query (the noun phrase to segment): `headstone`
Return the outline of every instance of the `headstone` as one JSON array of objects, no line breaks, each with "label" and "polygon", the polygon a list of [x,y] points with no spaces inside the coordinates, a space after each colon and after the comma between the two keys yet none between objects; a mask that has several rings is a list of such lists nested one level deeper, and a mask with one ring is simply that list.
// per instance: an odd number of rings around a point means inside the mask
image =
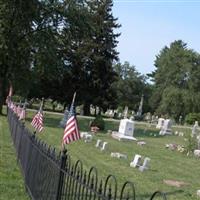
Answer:
[{"label": "headstone", "polygon": [[101,141],[102,140],[98,139],[96,144],[95,147],[100,147]]},{"label": "headstone", "polygon": [[171,130],[172,124],[172,123],[170,119],[166,119],[164,122],[163,126],[160,131],[159,134],[162,135],[171,135],[172,133],[172,128]]},{"label": "headstone", "polygon": [[200,198],[200,190],[197,190],[197,197]]},{"label": "headstone", "polygon": [[111,152],[111,157],[115,157],[121,159],[122,158],[123,159],[127,159],[127,155],[116,152]]},{"label": "headstone", "polygon": [[198,149],[200,149],[200,135],[198,136],[197,137],[197,141]]},{"label": "headstone", "polygon": [[158,120],[158,124],[156,126],[157,129],[161,129],[163,127],[165,119],[163,118],[159,118]]},{"label": "headstone", "polygon": [[118,113],[118,118],[121,118],[122,117],[122,113],[120,113],[122,112]]},{"label": "headstone", "polygon": [[198,157],[199,159],[200,157],[200,150],[196,149],[195,151],[194,149],[194,156]]},{"label": "headstone", "polygon": [[182,124],[182,118],[183,118],[181,114],[179,117],[179,124]]},{"label": "headstone", "polygon": [[149,169],[150,158],[146,157],[144,160],[143,165],[141,166],[139,166],[139,170],[142,172],[145,170]]},{"label": "headstone", "polygon": [[142,95],[141,98],[140,104],[136,115],[139,117],[141,117],[142,113],[143,103],[144,99],[144,95]]},{"label": "headstone", "polygon": [[144,141],[140,141],[136,143],[138,144],[136,145],[142,146],[146,144],[146,142]]},{"label": "headstone", "polygon": [[90,134],[86,134],[84,137],[84,141],[87,143],[92,141],[93,136]]},{"label": "headstone", "polygon": [[125,106],[124,113],[124,119],[127,119],[128,117],[128,106]]},{"label": "headstone", "polygon": [[120,124],[118,132],[122,134],[122,135],[129,136],[133,136],[134,132],[134,122],[128,119],[124,119],[120,121]]},{"label": "headstone", "polygon": [[108,143],[109,142],[104,142],[102,146],[101,151],[104,151],[105,150]]},{"label": "headstone", "polygon": [[84,136],[88,134],[88,132],[80,132],[80,137],[82,138],[86,137]]},{"label": "headstone", "polygon": [[137,139],[133,137],[134,133],[134,122],[129,119],[122,119],[120,122],[120,124],[118,132],[114,132],[112,133],[112,137],[119,140],[119,141],[122,140],[135,140]]},{"label": "headstone", "polygon": [[65,128],[66,127],[66,123],[68,119],[69,112],[68,107],[66,107],[63,118],[60,122],[60,127]]},{"label": "headstone", "polygon": [[198,133],[198,127],[199,129],[198,121],[195,121],[195,123],[192,129],[192,136],[196,136]]},{"label": "headstone", "polygon": [[139,167],[141,163],[140,164],[142,156],[138,154],[136,154],[132,162],[130,163],[130,167]]}]

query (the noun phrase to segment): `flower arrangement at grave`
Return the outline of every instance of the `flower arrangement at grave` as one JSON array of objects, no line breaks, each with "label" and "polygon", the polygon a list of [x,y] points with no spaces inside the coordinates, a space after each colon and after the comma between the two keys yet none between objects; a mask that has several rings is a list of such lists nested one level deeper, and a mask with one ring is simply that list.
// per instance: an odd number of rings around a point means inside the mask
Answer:
[{"label": "flower arrangement at grave", "polygon": [[105,122],[102,117],[101,115],[97,115],[94,120],[90,123],[90,127],[92,132],[97,132],[99,130],[104,130],[105,128]]}]

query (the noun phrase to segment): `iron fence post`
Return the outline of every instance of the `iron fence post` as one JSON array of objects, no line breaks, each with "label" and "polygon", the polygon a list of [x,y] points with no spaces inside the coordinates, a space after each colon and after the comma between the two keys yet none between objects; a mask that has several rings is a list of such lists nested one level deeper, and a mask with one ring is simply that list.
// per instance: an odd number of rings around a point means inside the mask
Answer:
[{"label": "iron fence post", "polygon": [[65,170],[66,166],[67,154],[66,156],[67,151],[66,149],[62,151],[62,153],[60,167],[59,173],[58,184],[56,198],[56,200],[61,200],[63,187],[64,183],[64,175],[63,170]]}]

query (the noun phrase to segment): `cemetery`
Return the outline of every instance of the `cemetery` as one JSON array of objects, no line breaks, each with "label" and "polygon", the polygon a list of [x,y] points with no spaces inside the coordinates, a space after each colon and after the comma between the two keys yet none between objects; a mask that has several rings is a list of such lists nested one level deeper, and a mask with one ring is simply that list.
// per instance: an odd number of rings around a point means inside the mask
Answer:
[{"label": "cemetery", "polygon": [[[105,177],[109,174],[114,174],[119,181],[119,185],[127,180],[132,181],[135,185],[137,199],[147,199],[154,190],[165,191],[169,200],[177,200],[181,199],[185,200],[189,199],[194,200],[197,198],[197,192],[199,185],[200,174],[198,173],[199,169],[200,159],[191,153],[186,156],[186,152],[182,152],[175,150],[169,150],[165,145],[172,143],[186,147],[187,143],[184,136],[175,135],[175,132],[184,132],[186,136],[192,134],[192,128],[182,127],[170,127],[173,134],[161,135],[156,127],[156,125],[151,127],[147,124],[143,124],[139,122],[134,122],[134,132],[132,135],[138,140],[119,140],[112,137],[112,133],[107,133],[107,130],[112,130],[118,132],[120,125],[120,121],[110,119],[105,121],[105,130],[94,134],[90,132],[89,124],[91,119],[89,118],[83,118],[80,116],[78,120],[83,140],[78,141],[70,144],[67,149],[71,154],[74,161],[81,159],[87,169],[94,165],[96,166],[101,177]],[[46,114],[45,119],[46,126],[43,134],[37,135],[42,139],[59,150],[62,133],[57,126],[62,117],[61,115]],[[27,126],[31,129],[30,123],[33,113],[29,113],[28,116]],[[90,138],[85,142],[86,137]],[[137,142],[143,142],[138,145]]]},{"label": "cemetery", "polygon": [[198,26],[200,15],[199,9],[200,1],[130,0],[36,0],[32,1],[24,0],[11,1],[1,0],[0,5],[0,200],[147,200],[200,200],[200,55],[199,40],[200,30]]}]

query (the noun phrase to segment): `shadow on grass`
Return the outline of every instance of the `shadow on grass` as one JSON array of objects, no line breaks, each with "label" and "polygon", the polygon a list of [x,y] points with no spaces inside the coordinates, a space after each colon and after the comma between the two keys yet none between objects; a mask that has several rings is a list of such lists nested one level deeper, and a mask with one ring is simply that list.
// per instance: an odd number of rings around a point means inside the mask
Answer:
[{"label": "shadow on grass", "polygon": [[[179,193],[183,193],[185,191],[181,190],[173,190],[175,191],[165,192],[166,196],[167,197],[172,195],[173,196]],[[153,194],[154,193],[150,194],[146,194],[137,196],[140,197],[138,198],[142,200],[145,199],[150,199],[150,198]],[[162,195],[157,195],[152,199],[156,200],[159,199],[164,199],[160,196]]]},{"label": "shadow on grass", "polygon": [[159,131],[157,130],[148,130],[147,128],[143,129],[139,128],[136,128],[134,132],[134,137],[164,137],[160,135],[159,136]]}]

